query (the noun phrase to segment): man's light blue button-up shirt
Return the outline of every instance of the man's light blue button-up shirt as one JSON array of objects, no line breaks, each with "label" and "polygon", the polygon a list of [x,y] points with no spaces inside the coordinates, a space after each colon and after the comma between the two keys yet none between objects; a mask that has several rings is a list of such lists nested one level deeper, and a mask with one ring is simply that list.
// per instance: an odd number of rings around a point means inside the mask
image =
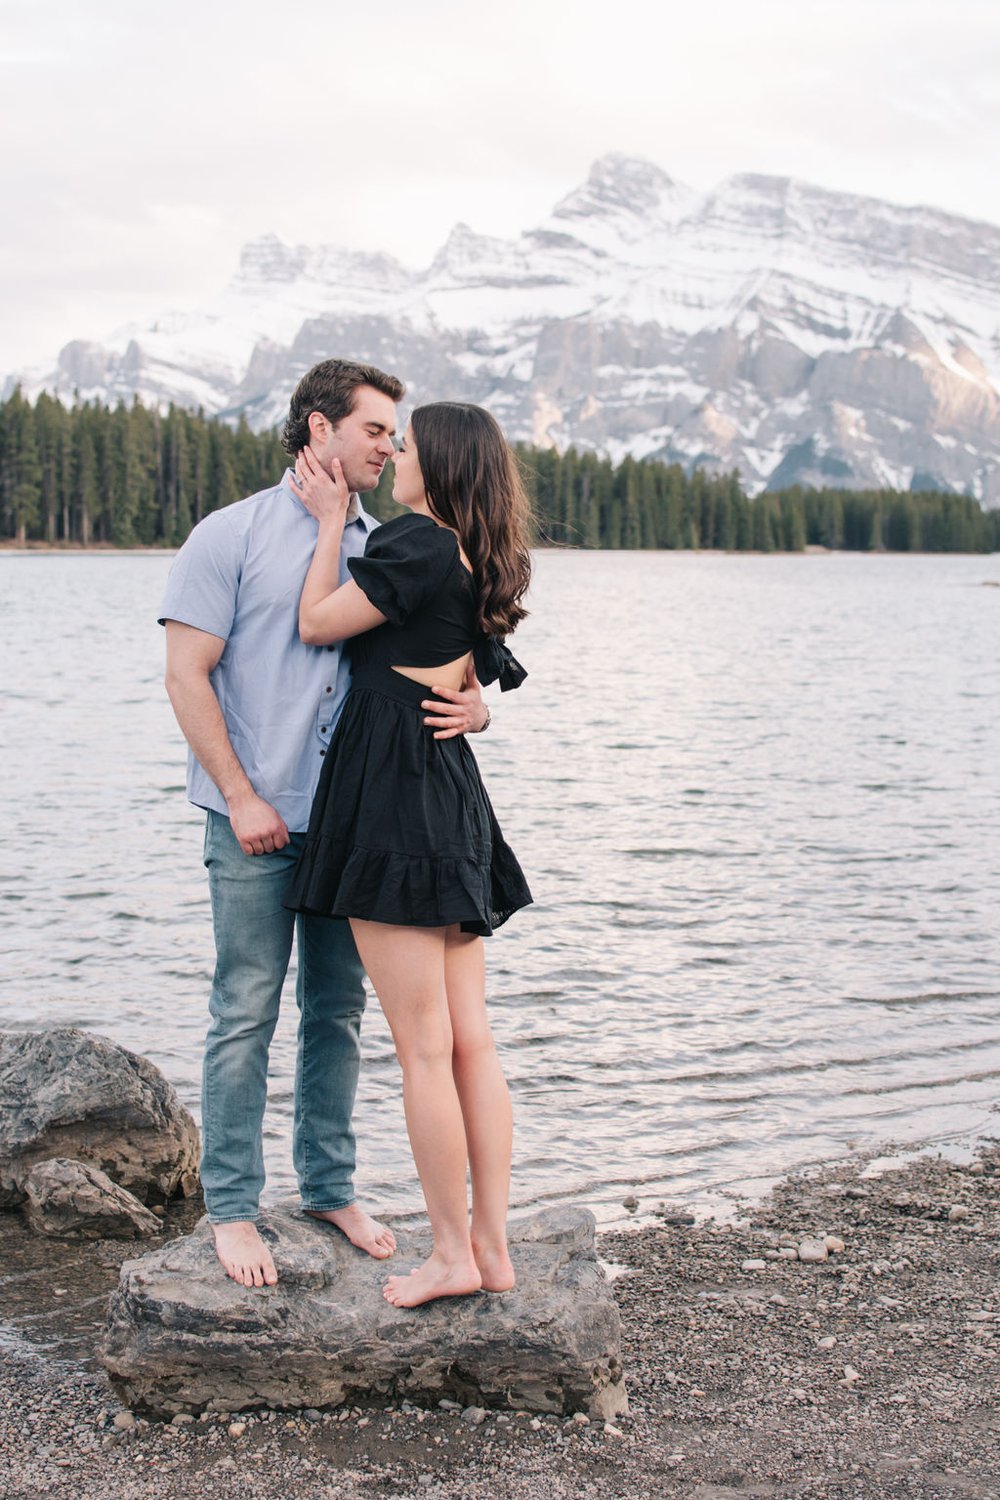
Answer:
[{"label": "man's light blue button-up shirt", "polygon": [[[159,618],[174,620],[218,636],[227,644],[210,678],[225,719],[233,749],[257,794],[277,809],[291,832],[305,829],[327,746],[349,688],[350,668],[340,647],[305,646],[298,635],[298,600],[316,542],[318,525],[290,489],[287,471],[279,485],[210,514],[196,526],[174,560]],[[227,814],[227,805],[215,784],[189,750],[187,795],[194,804]],[[348,582],[347,558],[360,555],[377,522],[358,506],[356,519],[346,522],[341,549],[340,582]]]}]

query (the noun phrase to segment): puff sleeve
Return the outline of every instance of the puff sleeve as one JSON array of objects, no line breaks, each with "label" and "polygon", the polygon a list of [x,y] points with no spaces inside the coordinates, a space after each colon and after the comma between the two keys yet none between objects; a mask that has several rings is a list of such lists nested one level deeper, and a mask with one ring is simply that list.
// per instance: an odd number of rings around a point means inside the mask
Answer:
[{"label": "puff sleeve", "polygon": [[348,559],[350,574],[373,605],[395,626],[400,626],[437,591],[459,554],[455,535],[426,516],[408,515],[393,519],[370,534],[363,557]]}]

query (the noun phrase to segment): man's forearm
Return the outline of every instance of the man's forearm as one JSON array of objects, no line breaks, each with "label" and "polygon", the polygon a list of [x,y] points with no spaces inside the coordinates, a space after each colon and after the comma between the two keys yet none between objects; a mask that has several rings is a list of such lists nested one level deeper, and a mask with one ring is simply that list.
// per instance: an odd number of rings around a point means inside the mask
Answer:
[{"label": "man's forearm", "polygon": [[214,691],[208,678],[174,675],[167,675],[166,687],[178,723],[192,751],[201,765],[214,782],[230,807],[256,794],[231,744],[223,715]]}]

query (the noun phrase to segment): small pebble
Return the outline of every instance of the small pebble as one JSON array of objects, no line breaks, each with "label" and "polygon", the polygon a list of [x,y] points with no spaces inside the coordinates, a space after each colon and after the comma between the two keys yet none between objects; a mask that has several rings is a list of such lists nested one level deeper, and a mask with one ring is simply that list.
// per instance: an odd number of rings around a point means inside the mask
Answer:
[{"label": "small pebble", "polygon": [[794,1247],[782,1247],[777,1253],[779,1258],[794,1261],[798,1261],[798,1250]]},{"label": "small pebble", "polygon": [[529,1425],[531,1429],[537,1431],[541,1429],[542,1424],[539,1418],[535,1417],[530,1420]]},{"label": "small pebble", "polygon": [[315,1423],[322,1421],[322,1413],[318,1410],[314,1408],[304,1409],[303,1416],[307,1421]]},{"label": "small pebble", "polygon": [[818,1348],[828,1350],[836,1346],[837,1340],[835,1336],[830,1335],[822,1337],[818,1341]]},{"label": "small pebble", "polygon": [[844,1378],[841,1384],[850,1385],[860,1380],[860,1373],[853,1367],[848,1365],[844,1367]]},{"label": "small pebble", "polygon": [[622,1200],[622,1206],[631,1212],[638,1208],[638,1200],[634,1195],[630,1194]]},{"label": "small pebble", "polygon": [[185,1413],[177,1413],[171,1419],[171,1425],[175,1427],[179,1427],[188,1425],[194,1423],[194,1418],[191,1414]]},{"label": "small pebble", "polygon": [[462,1419],[468,1424],[472,1426],[479,1426],[486,1420],[487,1414],[486,1410],[480,1407],[475,1406],[471,1406],[464,1409],[462,1413]]},{"label": "small pebble", "polygon": [[746,1272],[762,1270],[766,1269],[766,1262],[762,1259],[753,1258],[745,1260],[741,1264],[741,1270]]},{"label": "small pebble", "polygon": [[970,1217],[970,1211],[966,1205],[956,1204],[949,1209],[948,1216],[949,1222],[960,1222],[966,1220]]},{"label": "small pebble", "polygon": [[603,1430],[606,1436],[624,1438],[624,1433],[610,1422],[605,1422]]},{"label": "small pebble", "polygon": [[824,1238],[823,1243],[827,1251],[834,1254],[841,1254],[846,1250],[845,1242],[839,1237],[828,1233]]},{"label": "small pebble", "polygon": [[113,1425],[117,1430],[126,1431],[133,1429],[136,1425],[136,1420],[133,1414],[127,1411],[123,1411],[116,1414],[113,1419]]},{"label": "small pebble", "polygon": [[447,1411],[460,1412],[462,1408],[461,1404],[446,1398],[443,1398],[438,1401],[438,1407],[443,1410]]},{"label": "small pebble", "polygon": [[246,1422],[238,1421],[230,1424],[227,1430],[228,1434],[231,1438],[240,1438],[246,1433]]},{"label": "small pebble", "polygon": [[825,1261],[828,1255],[827,1247],[823,1242],[812,1238],[807,1238],[802,1240],[798,1246],[798,1259],[804,1263],[817,1263]]}]

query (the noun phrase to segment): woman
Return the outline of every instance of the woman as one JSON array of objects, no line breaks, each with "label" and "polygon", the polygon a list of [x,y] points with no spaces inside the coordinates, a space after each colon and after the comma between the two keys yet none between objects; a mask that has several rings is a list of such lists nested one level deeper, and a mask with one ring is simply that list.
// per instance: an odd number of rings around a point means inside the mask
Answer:
[{"label": "woman", "polygon": [[[512,454],[492,416],[475,406],[441,403],[416,409],[395,459],[393,497],[408,511],[374,531],[362,558],[349,561],[352,580],[338,587],[340,542],[349,495],[336,459],[331,480],[307,450],[299,457],[300,497],[319,522],[318,542],[300,599],[299,628],[304,642],[320,645],[352,637],[352,688],[327,754],[304,847],[286,903],[292,909],[349,918],[360,954],[391,1028],[402,1071],[407,1126],[433,1233],[433,1254],[417,1271],[388,1278],[383,1295],[396,1306],[411,1307],[441,1296],[508,1290],[515,1284],[506,1238],[511,1146],[511,1103],[486,1016],[483,936],[532,899],[516,860],[503,839],[465,737],[433,737],[423,723],[422,701],[433,687],[460,688],[473,661],[481,680],[516,688],[526,675],[501,642],[526,614],[521,602],[531,577],[527,537],[528,506]],[[467,1167],[472,1181],[471,1233],[466,1192]]]}]

